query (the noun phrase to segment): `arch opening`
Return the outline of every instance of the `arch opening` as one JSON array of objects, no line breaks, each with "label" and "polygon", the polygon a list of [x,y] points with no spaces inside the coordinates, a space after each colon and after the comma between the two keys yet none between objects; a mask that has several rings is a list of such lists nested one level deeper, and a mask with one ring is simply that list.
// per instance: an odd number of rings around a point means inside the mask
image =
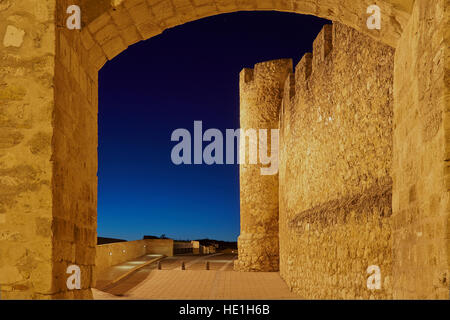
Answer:
[{"label": "arch opening", "polygon": [[[130,45],[161,33],[165,29],[207,16],[245,10],[274,10],[315,15],[346,25],[395,49],[393,86],[394,112],[393,120],[392,203],[392,256],[392,274],[388,281],[392,287],[392,298],[433,298],[448,299],[449,260],[448,243],[448,182],[446,178],[448,155],[447,99],[448,93],[447,58],[448,1],[403,0],[377,1],[382,13],[381,30],[368,30],[366,26],[368,1],[292,1],[176,0],[168,1],[138,0],[66,1],[44,0],[33,8],[23,8],[21,4],[8,2],[0,11],[0,30],[3,34],[0,63],[1,73],[0,97],[3,104],[0,110],[0,119],[6,138],[1,142],[0,173],[0,232],[0,280],[2,297],[37,298],[92,298],[91,283],[95,281],[92,268],[96,253],[97,159],[97,131],[98,70]],[[83,283],[90,284],[80,290],[67,291],[64,275],[67,262],[76,262],[80,265]],[[75,31],[64,29],[67,5],[80,4],[83,11],[83,30]],[[256,68],[252,71],[244,71],[244,80],[255,80]],[[306,58],[300,71],[302,76],[308,77],[308,63]],[[289,220],[308,229],[312,225],[306,221]],[[353,256],[352,250],[335,253],[344,257]],[[288,272],[292,263],[288,257],[282,263]],[[339,294],[330,290],[333,299]]]},{"label": "arch opening", "polygon": [[[169,10],[173,14],[164,21],[157,20],[155,12],[159,11],[159,7],[155,7],[144,1],[127,2],[125,1],[95,19],[79,34],[81,46],[85,46],[83,50],[87,52],[87,61],[94,70],[101,68],[106,61],[114,58],[129,46],[143,39],[147,39],[159,34],[166,28],[206,16],[216,15],[221,12],[215,10],[209,11],[193,10],[191,15],[180,16]],[[266,270],[274,271],[278,270],[278,229],[271,238],[274,242],[263,250],[269,250],[267,254],[261,253],[256,253],[256,260],[260,260],[259,255],[276,257],[274,261],[266,265],[268,259],[263,259],[259,262],[241,263],[238,269],[260,271]],[[386,43],[390,46],[394,46],[396,34],[392,29],[388,32],[386,28],[379,32],[371,32],[366,25],[367,13],[358,16],[358,21],[349,22],[347,16],[340,17],[337,21],[343,21],[355,27],[371,37]],[[249,253],[241,252],[241,257],[247,255],[249,260],[253,260],[255,242],[246,238],[252,239],[261,233],[253,232],[241,234],[242,243],[248,243],[252,249],[247,249]],[[328,54],[326,46],[331,37],[329,33],[323,33],[327,38],[323,41],[317,41],[318,52],[314,55],[323,58],[315,59],[315,63],[324,63],[324,57]],[[333,16],[334,12],[320,13],[316,12],[316,8],[307,8],[298,6],[294,11],[322,16],[326,15]],[[97,92],[98,80],[92,81],[93,92]],[[259,223],[257,219],[247,222],[257,228]],[[98,102],[98,97],[91,97],[95,107]],[[97,76],[95,70],[93,77]],[[361,8],[357,10],[364,12]],[[305,71],[300,70],[300,74]],[[278,207],[278,198],[276,203]]]}]

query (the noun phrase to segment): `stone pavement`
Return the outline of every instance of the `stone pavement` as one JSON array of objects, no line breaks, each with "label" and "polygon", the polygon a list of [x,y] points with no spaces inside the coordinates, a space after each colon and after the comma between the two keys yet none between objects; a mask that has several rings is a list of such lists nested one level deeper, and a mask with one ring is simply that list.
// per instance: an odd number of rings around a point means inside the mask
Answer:
[{"label": "stone pavement", "polygon": [[187,299],[210,300],[223,299],[238,300],[242,299],[249,300],[259,300],[266,299],[270,300],[281,299],[299,299],[298,296],[290,292],[287,286],[277,273],[263,273],[207,270],[155,270],[150,273],[149,277],[140,284],[125,294],[125,298],[134,299]]},{"label": "stone pavement", "polygon": [[[156,262],[139,270],[128,277],[120,281],[112,287],[107,288],[106,292],[93,289],[94,299],[134,299],[138,300],[155,299],[169,299],[173,300],[188,299],[208,300],[227,299],[233,300],[292,299],[300,299],[297,295],[290,292],[286,284],[276,272],[239,272],[231,271],[235,255],[212,255],[200,257],[176,256],[161,260],[162,270],[156,270]],[[205,270],[205,261],[210,261],[210,270]],[[180,270],[181,261],[185,261],[186,270]]]}]

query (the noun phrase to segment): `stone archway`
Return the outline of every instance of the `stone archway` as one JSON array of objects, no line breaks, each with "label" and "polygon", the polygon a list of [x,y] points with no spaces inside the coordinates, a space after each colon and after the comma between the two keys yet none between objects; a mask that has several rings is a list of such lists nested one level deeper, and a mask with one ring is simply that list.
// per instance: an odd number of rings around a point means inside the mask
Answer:
[{"label": "stone archway", "polygon": [[[446,103],[448,83],[444,81],[448,66],[444,53],[447,46],[448,0],[439,0],[430,5],[426,0],[357,0],[299,1],[290,0],[57,0],[11,2],[7,0],[0,3],[0,34],[3,38],[0,63],[1,76],[0,81],[0,218],[0,278],[2,298],[90,298],[95,257],[97,188],[97,143],[98,71],[104,64],[131,45],[159,34],[165,29],[207,16],[243,10],[274,10],[310,14],[340,22],[395,48],[394,185],[393,199],[394,221],[394,296],[400,298],[448,298],[448,292],[443,289],[448,282],[448,229],[447,128]],[[82,8],[83,26],[81,32],[65,29],[66,8],[76,3]],[[82,272],[82,290],[68,291],[66,285],[66,267],[71,264],[79,265]],[[367,7],[374,2],[382,9],[382,30],[367,30]]]}]

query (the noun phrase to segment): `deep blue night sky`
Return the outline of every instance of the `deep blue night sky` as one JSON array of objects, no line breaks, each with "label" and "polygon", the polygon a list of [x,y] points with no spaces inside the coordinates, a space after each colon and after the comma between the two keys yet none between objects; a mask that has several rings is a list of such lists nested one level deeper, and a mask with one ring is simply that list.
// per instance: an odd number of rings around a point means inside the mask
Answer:
[{"label": "deep blue night sky", "polygon": [[176,142],[170,142],[171,132],[178,128],[185,128],[192,132],[194,119],[203,121],[203,129],[217,128],[224,132],[228,128],[239,129],[239,73],[243,67],[253,67],[254,63],[281,58],[293,58],[295,65],[303,54],[312,50],[312,43],[321,28],[327,21],[314,17],[295,14],[271,12],[240,12],[201,19],[166,31],[160,35],[132,46],[104,66],[99,75],[99,148],[98,235],[129,240],[141,239],[143,235],[164,235],[176,239],[196,239],[205,238],[235,241],[240,232],[239,205],[239,165],[185,165],[177,166],[171,163],[171,151]]}]

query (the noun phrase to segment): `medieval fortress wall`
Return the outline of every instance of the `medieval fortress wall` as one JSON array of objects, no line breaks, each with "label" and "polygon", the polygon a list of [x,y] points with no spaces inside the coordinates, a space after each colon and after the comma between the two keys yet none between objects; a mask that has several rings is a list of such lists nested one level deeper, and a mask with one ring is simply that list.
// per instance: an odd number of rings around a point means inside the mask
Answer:
[{"label": "medieval fortress wall", "polygon": [[[278,211],[278,197],[279,179],[278,174],[272,175],[261,175],[261,165],[250,164],[250,150],[257,150],[258,139],[246,139],[240,146],[240,154],[245,154],[245,162],[240,164],[240,195],[241,233],[238,240],[238,247],[239,259],[235,264],[235,270],[252,271],[279,271]],[[279,108],[284,87],[284,81],[292,68],[292,60],[276,60],[256,65],[254,69],[244,69],[240,75],[240,127],[244,130],[260,128],[269,130],[279,128]],[[267,150],[271,150],[272,146],[269,142]],[[272,139],[267,139],[270,143]]]},{"label": "medieval fortress wall", "polygon": [[[446,177],[448,156],[445,125],[448,121],[445,112],[446,98],[444,80],[448,71],[444,66],[446,39],[443,32],[446,21],[442,1],[430,6],[423,2],[416,2],[412,16],[396,49],[378,42],[340,23],[325,26],[314,42],[312,54],[306,54],[295,68],[295,73],[285,74],[289,67],[289,59],[256,64],[254,74],[263,69],[278,70],[278,74],[268,73],[259,77],[272,80],[272,85],[260,90],[254,88],[267,82],[254,82],[253,87],[242,79],[251,79],[252,70],[244,70],[241,75],[241,105],[245,124],[250,107],[254,116],[258,116],[268,99],[279,101],[279,114],[270,118],[279,117],[280,139],[280,166],[277,191],[265,181],[266,200],[278,197],[279,241],[255,241],[256,247],[245,251],[239,247],[241,270],[254,271],[255,261],[261,266],[259,271],[270,271],[275,262],[262,263],[268,245],[278,246],[280,273],[292,290],[307,299],[359,299],[448,298],[449,278],[448,247],[448,181]],[[270,213],[257,207],[242,206],[258,193],[256,188],[246,194],[241,193],[241,236],[249,237],[245,231],[250,215],[251,225],[261,226]],[[367,280],[374,270],[379,270],[381,277],[379,288],[369,288]],[[241,186],[249,185],[248,179],[263,179],[241,174]],[[279,86],[284,76],[284,90],[280,91]]]},{"label": "medieval fortress wall", "polygon": [[[281,273],[291,288],[301,296],[316,299],[392,298],[391,279],[392,242],[391,233],[392,197],[393,93],[393,71],[394,49],[373,40],[341,24],[336,24],[325,26],[314,42],[312,55],[306,54],[286,81],[286,89],[280,117],[281,142],[280,181],[280,239]],[[373,264],[380,268],[382,277],[382,290],[370,291],[366,285],[368,275],[366,269]]]},{"label": "medieval fortress wall", "polygon": [[[246,270],[277,271],[275,260],[280,259],[280,272],[291,288],[305,298],[371,298],[371,293],[366,286],[366,268],[371,265],[380,266],[383,278],[383,289],[373,294],[376,298],[392,298],[390,285],[392,245],[391,233],[392,163],[393,71],[394,49],[373,40],[342,24],[336,23],[324,27],[314,42],[312,54],[305,54],[292,74],[292,61],[287,59],[266,62],[256,65],[254,70],[244,69],[241,74],[241,128],[280,128],[280,176],[260,176],[258,165],[249,170],[245,165],[241,165],[241,222],[245,229],[254,226],[253,230],[242,230],[239,240],[239,264]],[[265,244],[249,245],[250,238]]]}]

